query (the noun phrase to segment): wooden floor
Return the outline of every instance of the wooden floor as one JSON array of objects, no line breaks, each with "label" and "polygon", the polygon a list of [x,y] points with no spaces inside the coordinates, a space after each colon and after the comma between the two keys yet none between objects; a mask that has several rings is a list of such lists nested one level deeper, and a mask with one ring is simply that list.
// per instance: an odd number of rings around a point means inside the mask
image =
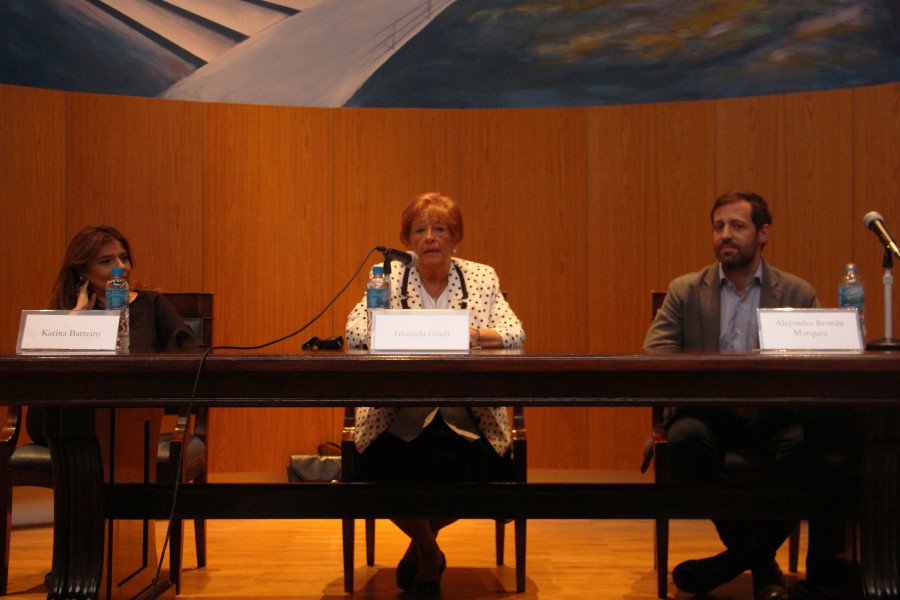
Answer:
[{"label": "wooden floor", "polygon": [[[511,525],[507,527],[507,567],[494,565],[493,522],[475,520],[458,522],[442,532],[440,540],[449,564],[442,583],[442,598],[449,600],[514,599],[570,600],[587,599],[651,600],[656,598],[652,521],[534,520],[528,523],[527,591],[516,594]],[[340,521],[329,520],[209,521],[208,567],[197,570],[192,551],[185,550],[186,566],[181,597],[200,600],[219,598],[262,599],[344,599],[341,565]],[[405,547],[405,538],[389,521],[377,521],[375,567],[365,567],[361,521],[357,523],[355,591],[350,598],[358,600],[411,599],[394,586],[394,567]],[[35,600],[47,597],[42,578],[49,569],[51,553],[51,528],[45,527],[14,529],[11,544],[9,595],[2,598]],[[722,550],[711,524],[704,521],[672,521],[670,563],[715,553]],[[747,573],[706,598],[722,600],[751,598],[751,576]],[[669,578],[669,598],[690,598],[678,592]],[[784,547],[778,557],[785,571],[787,559]],[[157,525],[160,549],[165,526]],[[187,543],[194,543],[190,526],[186,528]],[[806,557],[801,549],[801,569]]]}]

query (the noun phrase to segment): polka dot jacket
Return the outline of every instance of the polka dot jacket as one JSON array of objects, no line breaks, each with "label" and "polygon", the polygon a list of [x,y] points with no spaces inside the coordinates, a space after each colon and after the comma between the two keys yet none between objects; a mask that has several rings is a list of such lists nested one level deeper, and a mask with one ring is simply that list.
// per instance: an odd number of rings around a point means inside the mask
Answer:
[{"label": "polka dot jacket", "polygon": [[[500,291],[499,279],[494,269],[486,265],[460,259],[452,259],[464,277],[468,294],[467,308],[470,312],[470,323],[471,327],[490,328],[496,330],[503,338],[503,347],[512,349],[523,347],[525,335],[521,322],[512,310]],[[503,407],[472,407],[471,411],[474,422],[499,455],[504,455],[511,445],[511,436],[507,410]],[[398,413],[400,407],[358,407],[356,413],[356,434],[355,441],[358,451],[363,452],[375,438],[388,428]],[[366,343],[367,331],[367,319],[366,300],[364,296],[348,317],[345,336],[349,348],[363,348]],[[402,281],[405,268],[395,261],[390,277],[391,297],[391,309],[401,309]],[[463,300],[462,287],[457,269],[451,267],[448,286],[449,309],[461,309]],[[422,309],[423,303],[418,291],[421,287],[418,271],[414,266],[410,272],[408,290],[408,305],[410,309]]]}]

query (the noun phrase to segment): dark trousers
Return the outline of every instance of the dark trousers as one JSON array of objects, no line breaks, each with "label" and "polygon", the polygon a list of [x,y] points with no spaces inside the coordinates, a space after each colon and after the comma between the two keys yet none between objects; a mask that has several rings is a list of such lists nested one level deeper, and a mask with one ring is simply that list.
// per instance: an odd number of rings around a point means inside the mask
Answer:
[{"label": "dark trousers", "polygon": [[[804,441],[803,429],[795,412],[783,409],[763,409],[752,420],[723,407],[679,410],[667,425],[670,468],[675,480],[690,482],[719,482],[733,479],[776,481],[795,481],[805,473]],[[796,521],[749,521],[714,519],[714,523],[725,546],[749,568],[765,565],[773,560],[778,549],[796,525]]]}]

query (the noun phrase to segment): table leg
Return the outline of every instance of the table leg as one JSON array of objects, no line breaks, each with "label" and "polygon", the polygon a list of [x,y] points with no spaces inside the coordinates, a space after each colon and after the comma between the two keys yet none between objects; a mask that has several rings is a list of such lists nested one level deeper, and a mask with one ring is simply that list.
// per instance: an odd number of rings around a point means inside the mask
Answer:
[{"label": "table leg", "polygon": [[897,499],[900,487],[900,410],[896,407],[873,409],[870,420],[870,433],[863,459],[860,514],[860,574],[864,597],[871,600],[900,599],[900,504]]},{"label": "table leg", "polygon": [[48,584],[48,600],[91,600],[99,598],[104,550],[104,481],[101,451],[93,430],[93,411],[89,409],[48,408],[45,429],[51,449],[54,478],[54,533],[52,569]]}]

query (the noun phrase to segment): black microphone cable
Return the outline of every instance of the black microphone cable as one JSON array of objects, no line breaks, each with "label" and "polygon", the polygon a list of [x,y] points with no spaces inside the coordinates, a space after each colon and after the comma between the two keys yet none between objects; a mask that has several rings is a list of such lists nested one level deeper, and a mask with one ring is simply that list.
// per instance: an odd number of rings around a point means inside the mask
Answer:
[{"label": "black microphone cable", "polygon": [[203,368],[210,353],[215,350],[231,350],[248,351],[262,349],[289,339],[301,333],[317,321],[336,301],[349,287],[366,265],[371,255],[376,252],[381,252],[381,247],[374,247],[365,257],[348,281],[322,309],[312,319],[295,331],[274,340],[253,346],[232,346],[224,345],[211,347],[202,353],[187,406],[188,421],[185,428],[185,439],[183,443],[182,455],[177,466],[167,527],[155,576],[153,582],[150,598],[156,598],[157,590],[162,568],[172,531],[172,526],[176,510],[184,458],[190,438],[190,421],[197,392]]}]

